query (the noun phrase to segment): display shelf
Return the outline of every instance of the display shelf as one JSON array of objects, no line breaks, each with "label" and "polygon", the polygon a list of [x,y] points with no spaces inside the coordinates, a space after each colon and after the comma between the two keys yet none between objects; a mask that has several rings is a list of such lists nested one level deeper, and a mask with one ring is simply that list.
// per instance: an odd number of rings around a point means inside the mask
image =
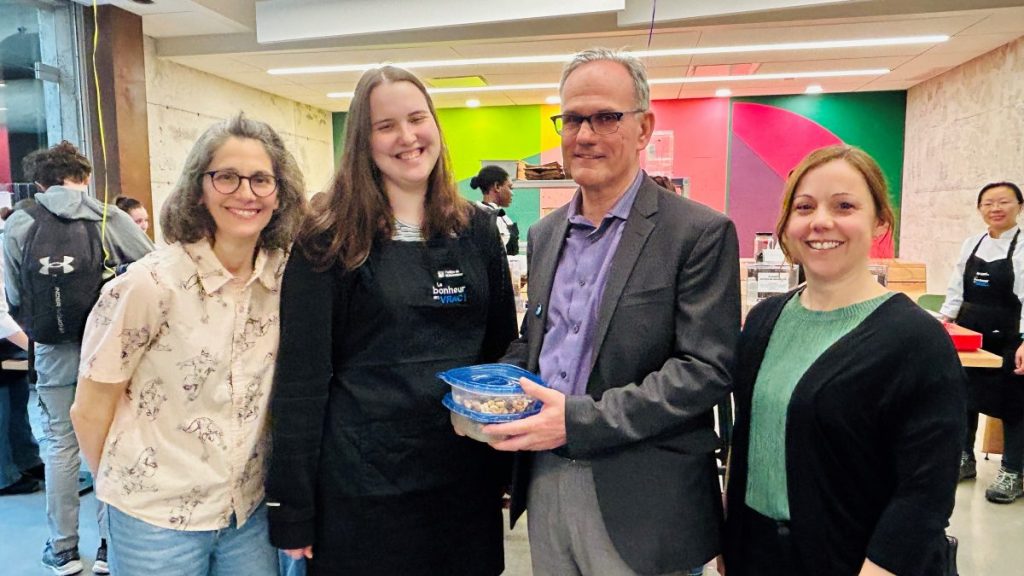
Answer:
[{"label": "display shelf", "polygon": [[532,188],[536,189],[543,188],[577,188],[578,186],[572,179],[564,179],[562,180],[513,180],[513,187],[517,189],[522,188],[527,189]]}]

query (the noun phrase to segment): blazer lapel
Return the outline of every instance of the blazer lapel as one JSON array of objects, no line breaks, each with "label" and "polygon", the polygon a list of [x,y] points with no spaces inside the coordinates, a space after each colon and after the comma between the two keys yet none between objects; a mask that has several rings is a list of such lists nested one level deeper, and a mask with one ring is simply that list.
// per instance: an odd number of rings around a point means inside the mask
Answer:
[{"label": "blazer lapel", "polygon": [[645,176],[626,222],[620,242],[613,257],[607,281],[599,308],[597,329],[593,343],[594,351],[591,362],[591,371],[598,357],[612,317],[620,299],[625,285],[649,236],[655,227],[655,223],[651,218],[657,211],[657,186]]},{"label": "blazer lapel", "polygon": [[545,331],[551,291],[557,265],[569,225],[566,209],[562,209],[557,216],[550,233],[544,237],[538,237],[531,257],[529,283],[529,307],[527,311],[529,318],[528,324],[529,360],[531,371],[539,372],[539,357]]}]

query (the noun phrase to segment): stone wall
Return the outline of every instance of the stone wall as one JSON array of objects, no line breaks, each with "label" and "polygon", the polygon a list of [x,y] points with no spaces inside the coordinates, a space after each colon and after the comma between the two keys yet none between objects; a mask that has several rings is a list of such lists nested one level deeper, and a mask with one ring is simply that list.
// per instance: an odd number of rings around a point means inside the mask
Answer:
[{"label": "stone wall", "polygon": [[1024,37],[1012,42],[908,90],[900,247],[900,259],[926,262],[928,275],[928,292],[943,294],[965,237],[984,231],[984,224],[976,209],[977,193],[985,183],[1002,179],[1024,184]]},{"label": "stone wall", "polygon": [[304,173],[307,191],[314,192],[326,186],[333,171],[333,138],[330,112],[213,76],[157,57],[154,40],[147,37],[145,47],[151,172],[154,210],[153,221],[160,239],[158,211],[177,180],[191,146],[209,125],[243,111],[248,117],[266,122],[279,132]]}]

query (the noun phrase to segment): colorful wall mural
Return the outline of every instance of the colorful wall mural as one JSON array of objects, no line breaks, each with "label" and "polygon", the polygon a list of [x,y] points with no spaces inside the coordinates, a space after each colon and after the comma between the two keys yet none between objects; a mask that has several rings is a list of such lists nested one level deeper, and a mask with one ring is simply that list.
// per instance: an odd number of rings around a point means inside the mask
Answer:
[{"label": "colorful wall mural", "polygon": [[[901,195],[906,92],[860,93],[767,97],[664,100],[652,102],[659,142],[648,149],[652,167],[689,179],[688,196],[730,216],[737,225],[742,257],[752,256],[754,232],[773,230],[786,176],[806,153],[821,146],[843,142],[863,148],[879,162],[887,179],[898,222]],[[558,112],[558,105],[442,109],[437,112],[451,153],[454,171],[462,194],[470,200],[479,200],[480,193],[469,188],[469,180],[480,169],[482,160],[522,160],[533,164],[561,160],[560,141],[548,118]],[[537,189],[518,182],[509,214],[524,230],[549,210],[564,203],[571,196],[573,189]],[[875,245],[872,256],[887,257],[894,255],[898,242],[898,230]],[[336,131],[344,124],[335,117]],[[340,136],[336,134],[336,144],[341,145]]]}]

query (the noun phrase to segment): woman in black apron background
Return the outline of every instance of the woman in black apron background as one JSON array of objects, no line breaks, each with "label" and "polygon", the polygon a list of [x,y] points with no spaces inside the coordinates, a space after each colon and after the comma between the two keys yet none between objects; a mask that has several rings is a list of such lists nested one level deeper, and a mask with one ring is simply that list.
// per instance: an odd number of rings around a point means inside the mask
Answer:
[{"label": "woman in black apron background", "polygon": [[306,556],[311,575],[495,576],[503,572],[502,492],[510,477],[511,461],[485,444],[455,434],[441,401],[447,387],[435,374],[454,367],[498,360],[516,334],[514,300],[507,262],[493,215],[459,197],[433,106],[422,83],[407,71],[388,66],[366,72],[357,85],[347,118],[345,149],[331,187],[300,235],[285,272],[282,286],[281,339],[272,407],[273,453],[267,486],[272,542],[293,558]]},{"label": "woman in black apron background", "polygon": [[996,503],[1010,503],[1022,495],[1022,466],[1024,459],[1024,349],[1021,342],[1021,331],[1024,326],[1021,315],[1024,295],[1024,241],[1017,220],[1024,198],[1019,187],[1011,182],[998,182],[985,185],[978,195],[977,207],[988,228],[986,232],[965,241],[941,311],[946,320],[954,320],[961,326],[983,334],[983,349],[1003,357],[1002,369],[967,369],[969,377],[968,421],[961,461],[960,480],[976,477],[976,466],[973,452],[979,412],[1002,420],[1004,427],[1004,452],[999,475],[986,491],[986,499]]}]

